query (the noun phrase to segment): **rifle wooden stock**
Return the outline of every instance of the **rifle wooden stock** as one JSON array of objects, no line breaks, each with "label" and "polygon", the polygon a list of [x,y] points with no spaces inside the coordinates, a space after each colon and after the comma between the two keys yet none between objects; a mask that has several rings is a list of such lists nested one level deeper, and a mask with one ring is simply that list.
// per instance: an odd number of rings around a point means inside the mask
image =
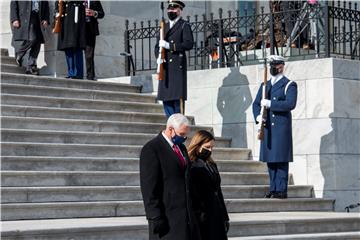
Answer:
[{"label": "rifle wooden stock", "polygon": [[59,10],[58,14],[60,14],[56,17],[55,22],[55,24],[53,29],[53,33],[60,33],[61,31],[61,17],[63,14],[63,5],[62,0],[59,0],[58,5],[58,12]]},{"label": "rifle wooden stock", "polygon": [[[259,140],[263,140],[264,138],[264,128],[266,124],[267,114],[267,112],[266,107],[262,107],[261,110],[261,114],[262,118],[260,124],[261,124],[260,128],[258,132],[258,138]],[[264,74],[262,90],[262,99],[266,99],[267,98],[266,94],[267,76],[267,67],[266,60],[265,58],[264,69]]]},{"label": "rifle wooden stock", "polygon": [[[159,56],[161,59],[161,63],[159,63],[157,73],[158,74],[157,76],[158,80],[164,80],[164,69],[165,53],[165,49],[161,47],[159,49]],[[164,34],[165,22],[163,18],[162,21],[160,23],[160,40],[164,40]]]}]

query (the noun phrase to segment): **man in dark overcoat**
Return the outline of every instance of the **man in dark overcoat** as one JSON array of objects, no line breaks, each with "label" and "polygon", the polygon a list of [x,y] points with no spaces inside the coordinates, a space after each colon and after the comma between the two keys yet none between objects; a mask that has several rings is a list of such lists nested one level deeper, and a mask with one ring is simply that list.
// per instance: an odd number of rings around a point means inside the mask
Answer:
[{"label": "man in dark overcoat", "polygon": [[13,37],[13,41],[22,41],[20,47],[16,49],[15,58],[18,65],[22,66],[23,57],[29,49],[29,55],[27,63],[26,72],[27,74],[31,74],[38,75],[37,62],[37,58],[39,54],[40,50],[41,44],[44,43],[44,38],[41,27],[47,27],[49,23],[49,6],[48,1],[36,1],[11,1],[10,6],[10,19],[12,27]]},{"label": "man in dark overcoat", "polygon": [[292,128],[292,118],[291,111],[295,108],[297,99],[297,84],[284,76],[283,74],[285,62],[283,57],[272,54],[269,58],[271,78],[267,83],[266,88],[267,99],[262,99],[262,83],[260,87],[253,105],[253,112],[256,123],[259,127],[262,121],[261,112],[262,107],[266,107],[267,115],[264,131],[264,138],[261,142],[260,153],[260,160],[267,163],[270,181],[270,185],[269,192],[264,196],[267,198],[287,198],[289,162],[293,162]]},{"label": "man in dark overcoat", "polygon": [[189,185],[189,180],[190,162],[184,142],[190,130],[187,118],[181,114],[174,114],[168,118],[166,129],[153,139],[144,145],[141,151],[140,160],[140,183],[145,209],[147,219],[149,223],[149,240],[161,239],[166,240],[200,240],[198,227],[191,203]]},{"label": "man in dark overcoat", "polygon": [[182,1],[169,1],[167,12],[170,21],[165,24],[165,39],[158,42],[155,47],[155,54],[158,59],[157,62],[160,63],[159,54],[159,48],[165,48],[165,61],[164,65],[165,79],[160,81],[159,80],[158,93],[158,100],[163,101],[164,110],[167,117],[168,117],[175,113],[180,113],[184,114],[185,110],[185,102],[187,99],[187,64],[186,51],[191,50],[194,44],[192,31],[189,23],[181,18],[182,9],[186,6]]},{"label": "man in dark overcoat", "polygon": [[90,80],[95,80],[95,72],[94,55],[96,42],[96,38],[99,34],[98,19],[102,19],[105,15],[102,5],[100,1],[92,1],[87,0],[86,17],[86,44],[85,55],[86,63],[87,79]]},{"label": "man in dark overcoat", "polygon": [[[61,30],[58,36],[58,50],[66,52],[65,53],[68,70],[67,78],[83,79],[83,51],[86,47],[86,19],[85,21],[86,13],[86,1],[61,1],[63,12],[61,16]],[[59,13],[59,0],[55,4],[55,11],[57,17]]]}]

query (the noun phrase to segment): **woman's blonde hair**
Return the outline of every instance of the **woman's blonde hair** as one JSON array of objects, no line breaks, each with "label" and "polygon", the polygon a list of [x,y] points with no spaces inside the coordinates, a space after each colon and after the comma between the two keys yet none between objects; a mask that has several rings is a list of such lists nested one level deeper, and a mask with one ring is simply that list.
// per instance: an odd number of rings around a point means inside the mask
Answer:
[{"label": "woman's blonde hair", "polygon": [[[197,153],[198,154],[200,149],[202,145],[209,142],[213,140],[215,140],[214,136],[209,132],[205,130],[200,130],[196,132],[192,139],[188,148],[188,153],[191,161],[195,161],[198,157]],[[210,156],[209,160],[212,161],[213,161]]]}]

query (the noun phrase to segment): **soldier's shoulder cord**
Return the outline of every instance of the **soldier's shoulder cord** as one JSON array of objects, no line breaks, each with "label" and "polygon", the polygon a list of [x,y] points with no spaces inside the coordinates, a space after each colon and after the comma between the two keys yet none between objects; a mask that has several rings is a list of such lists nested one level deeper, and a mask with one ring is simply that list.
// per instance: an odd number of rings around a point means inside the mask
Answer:
[{"label": "soldier's shoulder cord", "polygon": [[285,87],[284,94],[286,97],[287,90],[291,83],[295,82],[291,80],[290,79],[288,83],[287,83]]}]

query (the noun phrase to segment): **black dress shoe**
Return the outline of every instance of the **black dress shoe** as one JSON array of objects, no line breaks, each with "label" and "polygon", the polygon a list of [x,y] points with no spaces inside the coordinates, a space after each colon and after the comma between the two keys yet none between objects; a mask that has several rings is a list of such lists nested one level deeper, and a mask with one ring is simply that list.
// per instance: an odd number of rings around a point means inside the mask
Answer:
[{"label": "black dress shoe", "polygon": [[32,68],[27,68],[25,73],[28,74],[35,75],[39,75],[39,70],[35,67],[30,67]]},{"label": "black dress shoe", "polygon": [[272,198],[283,199],[287,199],[287,193],[285,192],[276,192],[278,193],[274,193],[272,196]]},{"label": "black dress shoe", "polygon": [[265,194],[264,198],[272,198],[272,197],[274,193],[273,192],[269,192]]}]

